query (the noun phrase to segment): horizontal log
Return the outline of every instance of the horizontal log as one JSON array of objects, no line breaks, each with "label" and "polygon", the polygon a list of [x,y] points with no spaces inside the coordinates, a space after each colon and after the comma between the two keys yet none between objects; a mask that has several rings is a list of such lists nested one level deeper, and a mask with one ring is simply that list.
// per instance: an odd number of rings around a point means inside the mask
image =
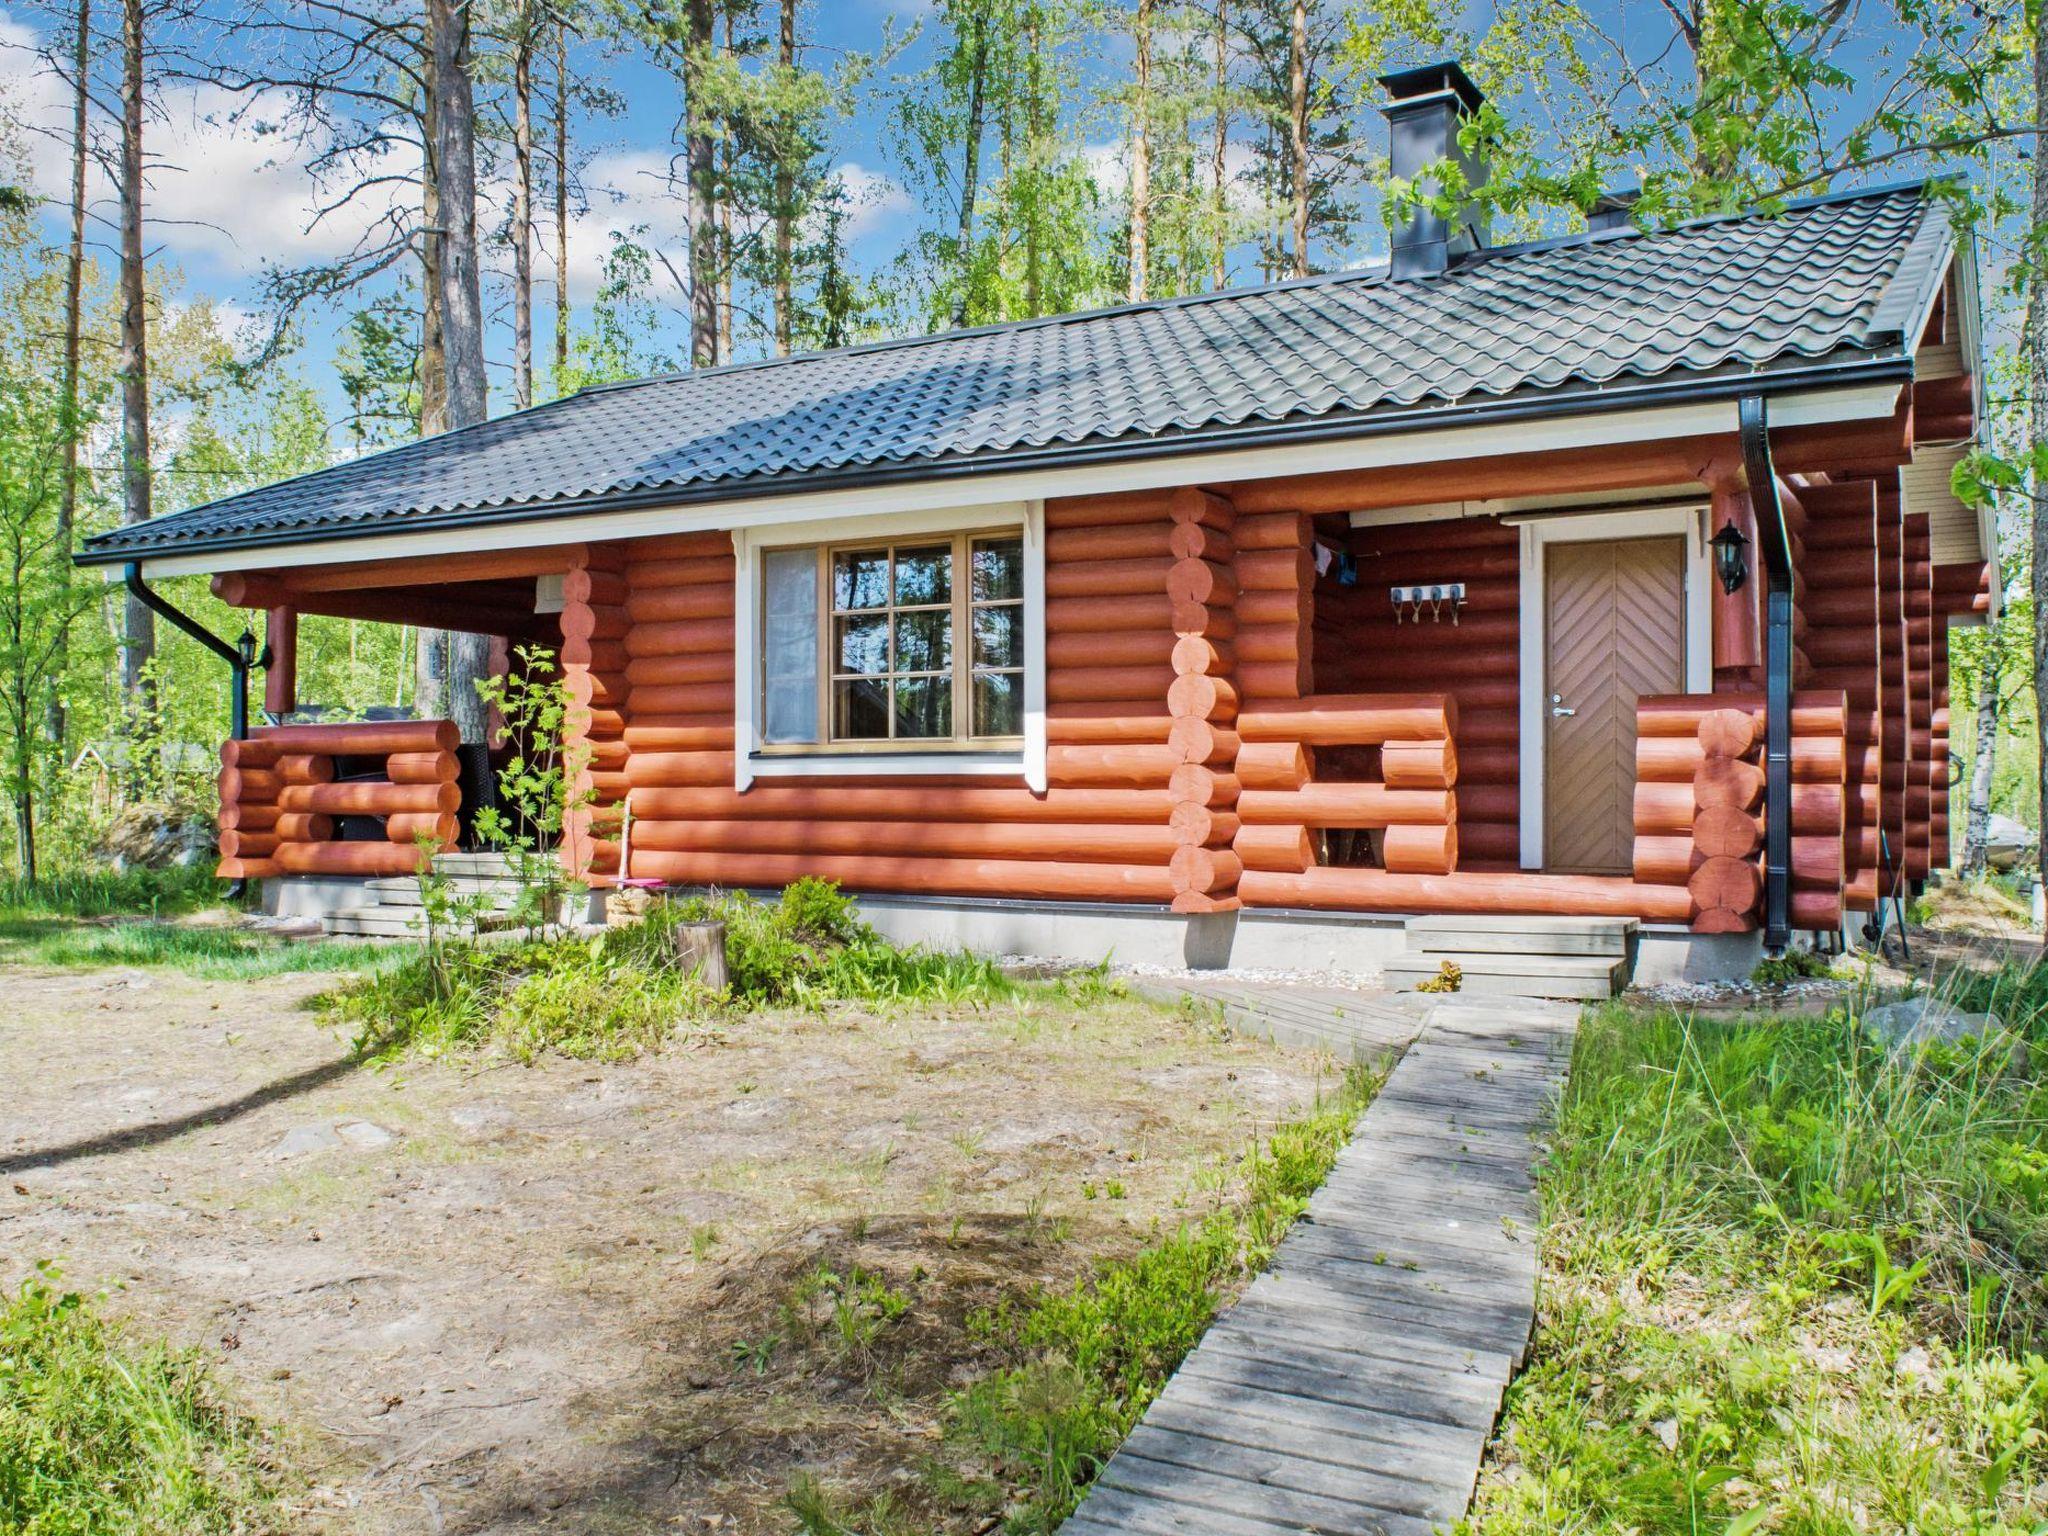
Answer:
[{"label": "horizontal log", "polygon": [[1160,518],[1138,523],[1058,528],[1048,531],[1045,546],[1045,559],[1048,571],[1069,562],[1153,558],[1167,554],[1174,523]]},{"label": "horizontal log", "polygon": [[654,686],[672,686],[701,683],[725,684],[729,689],[734,676],[734,659],[730,650],[721,649],[715,651],[631,658],[625,661],[620,670],[629,687]]},{"label": "horizontal log", "polygon": [[1461,872],[1446,876],[1409,875],[1374,869],[1320,867],[1296,876],[1248,870],[1240,879],[1237,892],[1247,907],[1296,907],[1398,914],[1514,914],[1584,916],[1632,916],[1659,922],[1686,922],[1693,913],[1689,895],[1682,889],[1640,886],[1626,879],[1538,874]]},{"label": "horizontal log", "polygon": [[722,584],[731,587],[736,577],[736,560],[729,549],[722,555],[704,555],[659,559],[636,560],[628,567],[629,590],[640,592],[669,588]]},{"label": "horizontal log", "polygon": [[636,715],[623,731],[623,738],[632,753],[685,751],[732,751],[734,744],[734,723],[731,714],[711,712],[661,715]]},{"label": "horizontal log", "polygon": [[1044,576],[1048,599],[1115,598],[1157,594],[1168,591],[1169,574],[1175,563],[1162,549],[1157,555],[1145,558],[1067,562],[1048,565]]},{"label": "horizontal log", "polygon": [[849,856],[958,858],[1164,864],[1181,844],[1168,825],[1161,824],[1018,822],[816,819],[655,820],[636,817],[632,833],[636,864],[641,852],[811,854]]},{"label": "horizontal log", "polygon": [[449,719],[376,722],[346,722],[258,727],[252,734],[252,739],[276,744],[281,753],[303,753],[374,756],[399,752],[452,751],[461,744],[458,727]]},{"label": "horizontal log", "polygon": [[329,841],[281,844],[273,858],[281,871],[297,874],[332,875],[397,876],[416,873],[423,855],[416,848],[383,841]]},{"label": "horizontal log", "polygon": [[386,760],[386,775],[393,783],[454,783],[459,778],[459,760],[454,752],[391,753]]},{"label": "horizontal log", "polygon": [[324,784],[285,786],[277,800],[283,811],[346,815],[390,816],[394,814],[459,811],[462,796],[457,784],[396,784],[386,781],[355,781]]},{"label": "horizontal log", "polygon": [[1289,591],[1310,589],[1314,583],[1314,558],[1308,548],[1261,549],[1247,546],[1240,535],[1234,566],[1232,590]]},{"label": "horizontal log", "polygon": [[225,859],[242,858],[260,859],[270,857],[282,841],[277,833],[270,831],[223,829],[218,836],[217,845],[219,854]]},{"label": "horizontal log", "polygon": [[275,815],[274,829],[280,841],[317,842],[332,840],[335,830],[332,818],[325,814],[277,811]]},{"label": "horizontal log", "polygon": [[1240,820],[1234,812],[1191,803],[1176,803],[1170,813],[1168,825],[1176,843],[1210,846],[1230,845],[1242,829]]},{"label": "horizontal log", "polygon": [[628,570],[635,569],[644,561],[707,556],[731,556],[733,546],[730,532],[706,530],[693,532],[658,535],[635,539],[623,546]]},{"label": "horizontal log", "polygon": [[1228,765],[1241,750],[1241,738],[1229,726],[1214,724],[1207,720],[1194,718],[1178,718],[1173,721],[1166,746],[1177,763]]},{"label": "horizontal log", "polygon": [[622,637],[625,649],[630,659],[677,655],[719,653],[731,658],[734,648],[733,623],[726,619],[693,619],[655,623],[633,624]]},{"label": "horizontal log", "polygon": [[458,819],[452,812],[394,814],[386,818],[385,828],[387,841],[410,845],[423,837],[438,849],[454,846],[459,835]]},{"label": "horizontal log", "polygon": [[1250,789],[1294,790],[1309,782],[1311,769],[1308,751],[1297,742],[1248,742],[1241,743],[1235,762],[1236,772],[1244,787]]},{"label": "horizontal log", "polygon": [[731,718],[735,702],[734,684],[729,680],[721,682],[699,682],[671,685],[650,685],[633,689],[629,699],[632,716],[715,713]]},{"label": "horizontal log", "polygon": [[1298,790],[1246,790],[1240,794],[1236,808],[1246,824],[1262,825],[1291,824],[1328,828],[1376,828],[1402,824],[1443,825],[1456,821],[1458,810],[1453,792],[1445,790],[1392,790],[1375,783],[1312,783]]},{"label": "horizontal log", "polygon": [[1231,531],[1238,551],[1307,549],[1313,541],[1313,530],[1309,518],[1292,507],[1268,507],[1250,515],[1234,495],[1230,498],[1237,508]]},{"label": "horizontal log", "polygon": [[625,606],[625,614],[635,625],[679,621],[706,620],[731,621],[735,607],[734,584],[728,580],[691,586],[643,588],[636,586]]},{"label": "horizontal log", "polygon": [[1265,742],[1282,741],[1313,745],[1378,745],[1388,741],[1442,739],[1455,736],[1457,705],[1453,698],[1439,694],[1338,695],[1318,694],[1296,701],[1267,701],[1240,714],[1238,731],[1246,741]]},{"label": "horizontal log", "polygon": [[1048,742],[1081,744],[1127,742],[1167,742],[1172,721],[1164,712],[1164,700],[1151,701],[1120,701],[1069,703],[1047,711]]},{"label": "horizontal log", "polygon": [[1047,635],[1047,664],[1052,675],[1076,667],[1155,667],[1170,660],[1176,640],[1170,631],[1144,629],[1123,631],[1069,631]]},{"label": "horizontal log", "polygon": [[1048,635],[1073,632],[1132,631],[1170,632],[1173,628],[1173,604],[1162,584],[1157,593],[1125,597],[1104,597],[1092,596],[1049,598],[1046,604],[1046,626]]},{"label": "horizontal log", "polygon": [[1241,795],[1240,782],[1234,774],[1205,765],[1183,763],[1174,769],[1168,786],[1173,802],[1224,808],[1235,806]]},{"label": "horizontal log", "polygon": [[1049,532],[1070,528],[1158,521],[1168,517],[1172,493],[1163,489],[1131,492],[1109,492],[1049,499],[1045,504],[1044,519]]},{"label": "horizontal log", "polygon": [[221,743],[220,758],[223,767],[238,767],[252,769],[272,768],[286,749],[282,743],[262,740],[238,740],[230,738]]},{"label": "horizontal log", "polygon": [[218,815],[218,826],[223,829],[235,828],[251,831],[270,830],[277,826],[283,814],[274,803],[231,801],[221,805]]},{"label": "horizontal log", "polygon": [[[1637,701],[1637,735],[1697,739],[1701,720],[1709,711],[1732,708],[1746,709],[1761,720],[1763,701],[1761,695],[1734,692],[1728,693],[1644,696]],[[1845,704],[1839,691],[1815,689],[1795,693],[1791,725],[1793,737],[1840,734],[1845,717]]]},{"label": "horizontal log", "polygon": [[1293,620],[1277,623],[1249,624],[1240,616],[1235,642],[1236,653],[1241,663],[1295,663],[1312,654],[1313,636],[1306,623]]},{"label": "horizontal log", "polygon": [[1163,657],[1166,647],[1162,646],[1162,663],[1146,667],[1112,666],[1072,667],[1050,672],[1046,680],[1046,695],[1049,704],[1127,700],[1137,696],[1164,700],[1175,676]]},{"label": "horizontal log", "polygon": [[268,879],[284,873],[273,858],[253,858],[232,857],[221,859],[215,870],[215,878],[233,880]]},{"label": "horizontal log", "polygon": [[1241,822],[1231,844],[1244,869],[1288,873],[1298,873],[1312,867],[1316,861],[1308,828],[1298,825],[1246,826]]},{"label": "horizontal log", "polygon": [[223,805],[249,803],[274,803],[284,785],[281,776],[273,769],[223,768],[215,778],[219,800]]},{"label": "horizontal log", "polygon": [[1060,788],[1155,788],[1165,786],[1182,759],[1168,746],[1118,744],[1114,745],[1050,745],[1047,754],[1047,777],[1049,785]]},{"label": "horizontal log", "polygon": [[1296,701],[1310,689],[1312,672],[1306,657],[1293,663],[1240,661],[1237,673],[1237,680],[1243,697],[1268,703]]},{"label": "horizontal log", "polygon": [[1169,861],[1169,873],[1175,893],[1192,892],[1219,894],[1234,889],[1243,870],[1240,860],[1232,850],[1183,845],[1174,850]]},{"label": "horizontal log", "polygon": [[1009,897],[1168,903],[1175,893],[1168,868],[1050,861],[940,859],[920,856],[902,858],[751,854],[705,854],[634,851],[635,874],[681,885],[726,886],[781,886],[808,876],[836,881],[847,890],[902,891]]},{"label": "horizontal log", "polygon": [[1382,839],[1382,864],[1389,873],[1424,875],[1448,875],[1457,868],[1459,849],[1459,830],[1455,823],[1441,826],[1398,825],[1387,828]]},{"label": "horizontal log", "polygon": [[1382,780],[1389,789],[1442,789],[1456,785],[1459,777],[1459,758],[1454,744],[1446,738],[1432,741],[1388,741],[1381,748]]},{"label": "horizontal log", "polygon": [[1177,801],[1167,790],[1052,790],[1041,796],[1022,787],[922,788],[910,795],[897,788],[858,786],[820,787],[804,782],[758,782],[743,794],[732,790],[729,776],[722,786],[680,787],[633,787],[629,799],[636,820],[785,820],[810,823],[838,820],[853,824],[903,821],[1166,825]]},{"label": "horizontal log", "polygon": [[287,753],[277,759],[274,770],[283,783],[319,783],[332,781],[335,771],[334,757],[325,754]]},{"label": "horizontal log", "polygon": [[1237,690],[1229,680],[1201,674],[1184,674],[1173,677],[1167,691],[1168,712],[1176,717],[1199,719],[1226,724],[1236,719],[1239,706]]},{"label": "horizontal log", "polygon": [[1632,843],[1632,873],[1634,880],[1641,884],[1684,887],[1693,872],[1706,858],[1689,835],[1639,836]]},{"label": "horizontal log", "polygon": [[1256,625],[1280,625],[1295,628],[1311,622],[1317,610],[1313,595],[1293,588],[1273,591],[1239,591],[1234,609],[1237,624],[1241,627]]},{"label": "horizontal log", "polygon": [[731,751],[707,750],[670,752],[637,752],[628,754],[623,772],[628,787],[678,787],[732,786],[735,779],[735,757]]}]

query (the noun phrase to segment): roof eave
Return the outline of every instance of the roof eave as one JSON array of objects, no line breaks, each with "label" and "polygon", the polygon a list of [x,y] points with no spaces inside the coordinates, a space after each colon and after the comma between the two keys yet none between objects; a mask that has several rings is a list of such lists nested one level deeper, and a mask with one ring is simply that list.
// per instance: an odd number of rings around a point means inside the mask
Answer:
[{"label": "roof eave", "polygon": [[1912,360],[1903,348],[1886,347],[1756,370],[1646,379],[1589,387],[1273,422],[973,455],[953,460],[896,461],[792,479],[712,482],[370,519],[342,526],[280,529],[214,538],[107,544],[146,531],[148,524],[110,531],[87,542],[73,558],[79,566],[107,566],[168,555],[190,556],[467,527],[479,528],[664,506],[687,506],[1001,473],[1186,456],[1199,453],[1371,437],[1438,427],[1513,423],[1561,415],[1601,413],[1648,406],[1715,402],[1758,392],[1776,394],[1911,378]]}]

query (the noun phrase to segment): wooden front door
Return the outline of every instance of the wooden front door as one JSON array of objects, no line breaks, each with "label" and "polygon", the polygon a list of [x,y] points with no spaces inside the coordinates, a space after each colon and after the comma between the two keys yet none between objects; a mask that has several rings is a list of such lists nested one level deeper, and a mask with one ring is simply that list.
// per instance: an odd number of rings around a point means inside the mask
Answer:
[{"label": "wooden front door", "polygon": [[1632,867],[1632,816],[1637,698],[1684,691],[1684,540],[1678,536],[1546,544],[1545,868],[1560,872],[1626,874]]}]

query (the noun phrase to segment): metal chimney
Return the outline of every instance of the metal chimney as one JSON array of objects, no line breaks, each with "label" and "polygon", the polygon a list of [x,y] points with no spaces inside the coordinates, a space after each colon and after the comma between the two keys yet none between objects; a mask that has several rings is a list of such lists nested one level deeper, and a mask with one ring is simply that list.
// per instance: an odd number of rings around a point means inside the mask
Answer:
[{"label": "metal chimney", "polygon": [[1633,209],[1640,196],[1639,189],[1629,188],[1603,193],[1586,216],[1587,229],[1591,234],[1631,228],[1633,224]]},{"label": "metal chimney", "polygon": [[[1426,194],[1441,190],[1431,168],[1448,159],[1462,166],[1468,188],[1483,185],[1488,171],[1483,162],[1461,150],[1458,137],[1460,126],[1480,109],[1485,97],[1455,61],[1443,61],[1379,77],[1390,99],[1380,110],[1390,123],[1390,170],[1394,177],[1417,182]],[[1391,234],[1391,276],[1396,279],[1440,274],[1455,256],[1483,248],[1487,233],[1487,216],[1478,207],[1463,208],[1449,221],[1430,208],[1417,206]]]}]

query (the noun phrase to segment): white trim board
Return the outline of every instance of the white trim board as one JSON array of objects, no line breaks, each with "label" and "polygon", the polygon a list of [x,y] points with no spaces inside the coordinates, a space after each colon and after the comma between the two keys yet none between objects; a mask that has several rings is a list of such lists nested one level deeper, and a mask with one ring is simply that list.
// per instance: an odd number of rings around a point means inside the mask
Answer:
[{"label": "white trim board", "polygon": [[[1506,422],[1480,421],[1332,441],[1203,452],[1039,470],[992,471],[988,474],[603,513],[573,514],[495,525],[479,525],[147,558],[140,563],[147,578],[473,552],[701,531],[720,531],[876,514],[991,506],[1068,495],[1124,492],[1230,480],[1254,480],[1736,432],[1734,401],[1664,405]],[[1900,387],[1892,382],[1792,393],[1771,400],[1774,427],[1890,416]],[[108,580],[120,580],[119,564],[107,566]]]},{"label": "white trim board", "polygon": [[[961,775],[1020,778],[1036,793],[1047,788],[1044,503],[1032,500],[1004,504],[960,506],[737,528],[732,533],[736,559],[734,637],[735,726],[734,788],[744,793],[756,778],[834,776],[892,778],[908,776]],[[853,755],[823,747],[814,752],[761,755],[757,715],[761,634],[759,553],[768,549],[849,539],[910,537],[1009,526],[1020,528],[1024,547],[1024,656],[1023,747],[1016,753],[946,752]]]},{"label": "white trim board", "polygon": [[1539,518],[1520,524],[1519,693],[1520,851],[1522,868],[1538,871],[1544,867],[1547,715],[1546,614],[1546,551],[1551,543],[1623,539],[1678,534],[1685,538],[1685,692],[1710,692],[1712,687],[1711,610],[1711,559],[1707,538],[1708,505],[1702,504]]}]

